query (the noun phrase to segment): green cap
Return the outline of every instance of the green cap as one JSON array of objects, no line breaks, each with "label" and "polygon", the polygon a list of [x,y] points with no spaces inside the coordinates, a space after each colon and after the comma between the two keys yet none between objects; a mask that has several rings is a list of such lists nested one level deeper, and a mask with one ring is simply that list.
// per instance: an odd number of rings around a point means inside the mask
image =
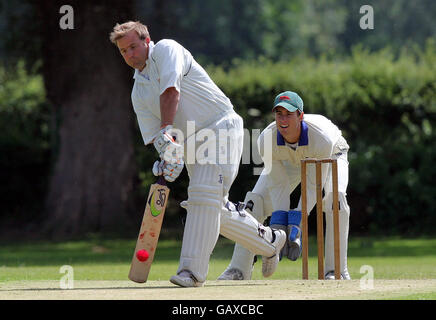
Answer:
[{"label": "green cap", "polygon": [[291,112],[298,110],[303,113],[303,101],[300,96],[296,93],[291,91],[286,91],[277,95],[274,101],[273,111],[276,107],[280,106],[284,107],[286,109]]}]

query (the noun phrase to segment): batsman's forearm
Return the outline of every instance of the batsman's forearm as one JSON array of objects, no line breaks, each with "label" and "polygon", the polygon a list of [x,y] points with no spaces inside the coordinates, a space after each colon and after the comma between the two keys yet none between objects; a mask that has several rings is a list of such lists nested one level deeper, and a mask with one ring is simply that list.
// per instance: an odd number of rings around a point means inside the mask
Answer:
[{"label": "batsman's forearm", "polygon": [[173,87],[172,87],[165,90],[160,97],[160,101],[161,123],[161,128],[162,128],[168,125],[172,125],[177,111],[180,97],[180,93]]}]

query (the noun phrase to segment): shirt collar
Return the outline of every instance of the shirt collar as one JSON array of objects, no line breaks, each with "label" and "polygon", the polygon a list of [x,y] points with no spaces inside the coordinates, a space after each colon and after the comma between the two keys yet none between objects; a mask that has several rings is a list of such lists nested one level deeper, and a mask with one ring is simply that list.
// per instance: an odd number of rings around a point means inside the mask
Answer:
[{"label": "shirt collar", "polygon": [[[298,146],[304,146],[308,145],[308,127],[304,120],[301,123],[301,130]],[[279,130],[277,130],[277,145],[280,146],[285,146],[285,141],[284,137],[280,134]]]},{"label": "shirt collar", "polygon": [[151,59],[151,55],[154,49],[154,45],[155,46],[153,41],[150,41],[149,44],[148,59]]}]

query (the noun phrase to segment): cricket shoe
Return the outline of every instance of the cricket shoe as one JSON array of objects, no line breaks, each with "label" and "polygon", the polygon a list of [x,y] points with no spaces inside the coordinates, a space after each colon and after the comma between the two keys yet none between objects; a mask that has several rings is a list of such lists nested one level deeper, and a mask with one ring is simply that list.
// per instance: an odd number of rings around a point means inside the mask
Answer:
[{"label": "cricket shoe", "polygon": [[271,242],[275,247],[275,253],[273,256],[269,257],[262,256],[262,273],[264,277],[268,277],[272,275],[275,271],[279,262],[280,258],[280,252],[287,240],[287,236],[285,231],[281,230],[276,230],[272,229],[273,238]]},{"label": "cricket shoe", "polygon": [[[335,280],[335,273],[334,271],[330,271],[325,274],[325,280]],[[340,279],[343,280],[351,280],[351,278],[348,272],[348,271],[344,273],[341,273],[341,275]]]},{"label": "cricket shoe", "polygon": [[217,280],[244,280],[243,274],[239,269],[233,268],[229,268],[231,269],[226,269],[218,278]]},{"label": "cricket shoe", "polygon": [[204,284],[204,282],[199,282],[193,275],[190,271],[184,270],[182,271],[176,275],[175,275],[170,278],[170,282],[176,285],[183,287],[202,287]]}]

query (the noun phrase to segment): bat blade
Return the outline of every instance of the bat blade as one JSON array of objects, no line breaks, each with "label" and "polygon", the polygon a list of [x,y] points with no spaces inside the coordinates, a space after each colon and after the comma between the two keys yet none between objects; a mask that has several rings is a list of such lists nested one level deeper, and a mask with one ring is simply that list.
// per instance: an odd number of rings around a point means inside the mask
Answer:
[{"label": "bat blade", "polygon": [[[165,184],[164,179],[160,179],[157,183],[151,185],[137,241],[135,250],[133,256],[130,271],[128,277],[131,280],[138,283],[146,283],[154,257],[159,237],[170,190]],[[136,256],[137,251],[145,249],[149,254],[148,260],[140,262]]]}]

